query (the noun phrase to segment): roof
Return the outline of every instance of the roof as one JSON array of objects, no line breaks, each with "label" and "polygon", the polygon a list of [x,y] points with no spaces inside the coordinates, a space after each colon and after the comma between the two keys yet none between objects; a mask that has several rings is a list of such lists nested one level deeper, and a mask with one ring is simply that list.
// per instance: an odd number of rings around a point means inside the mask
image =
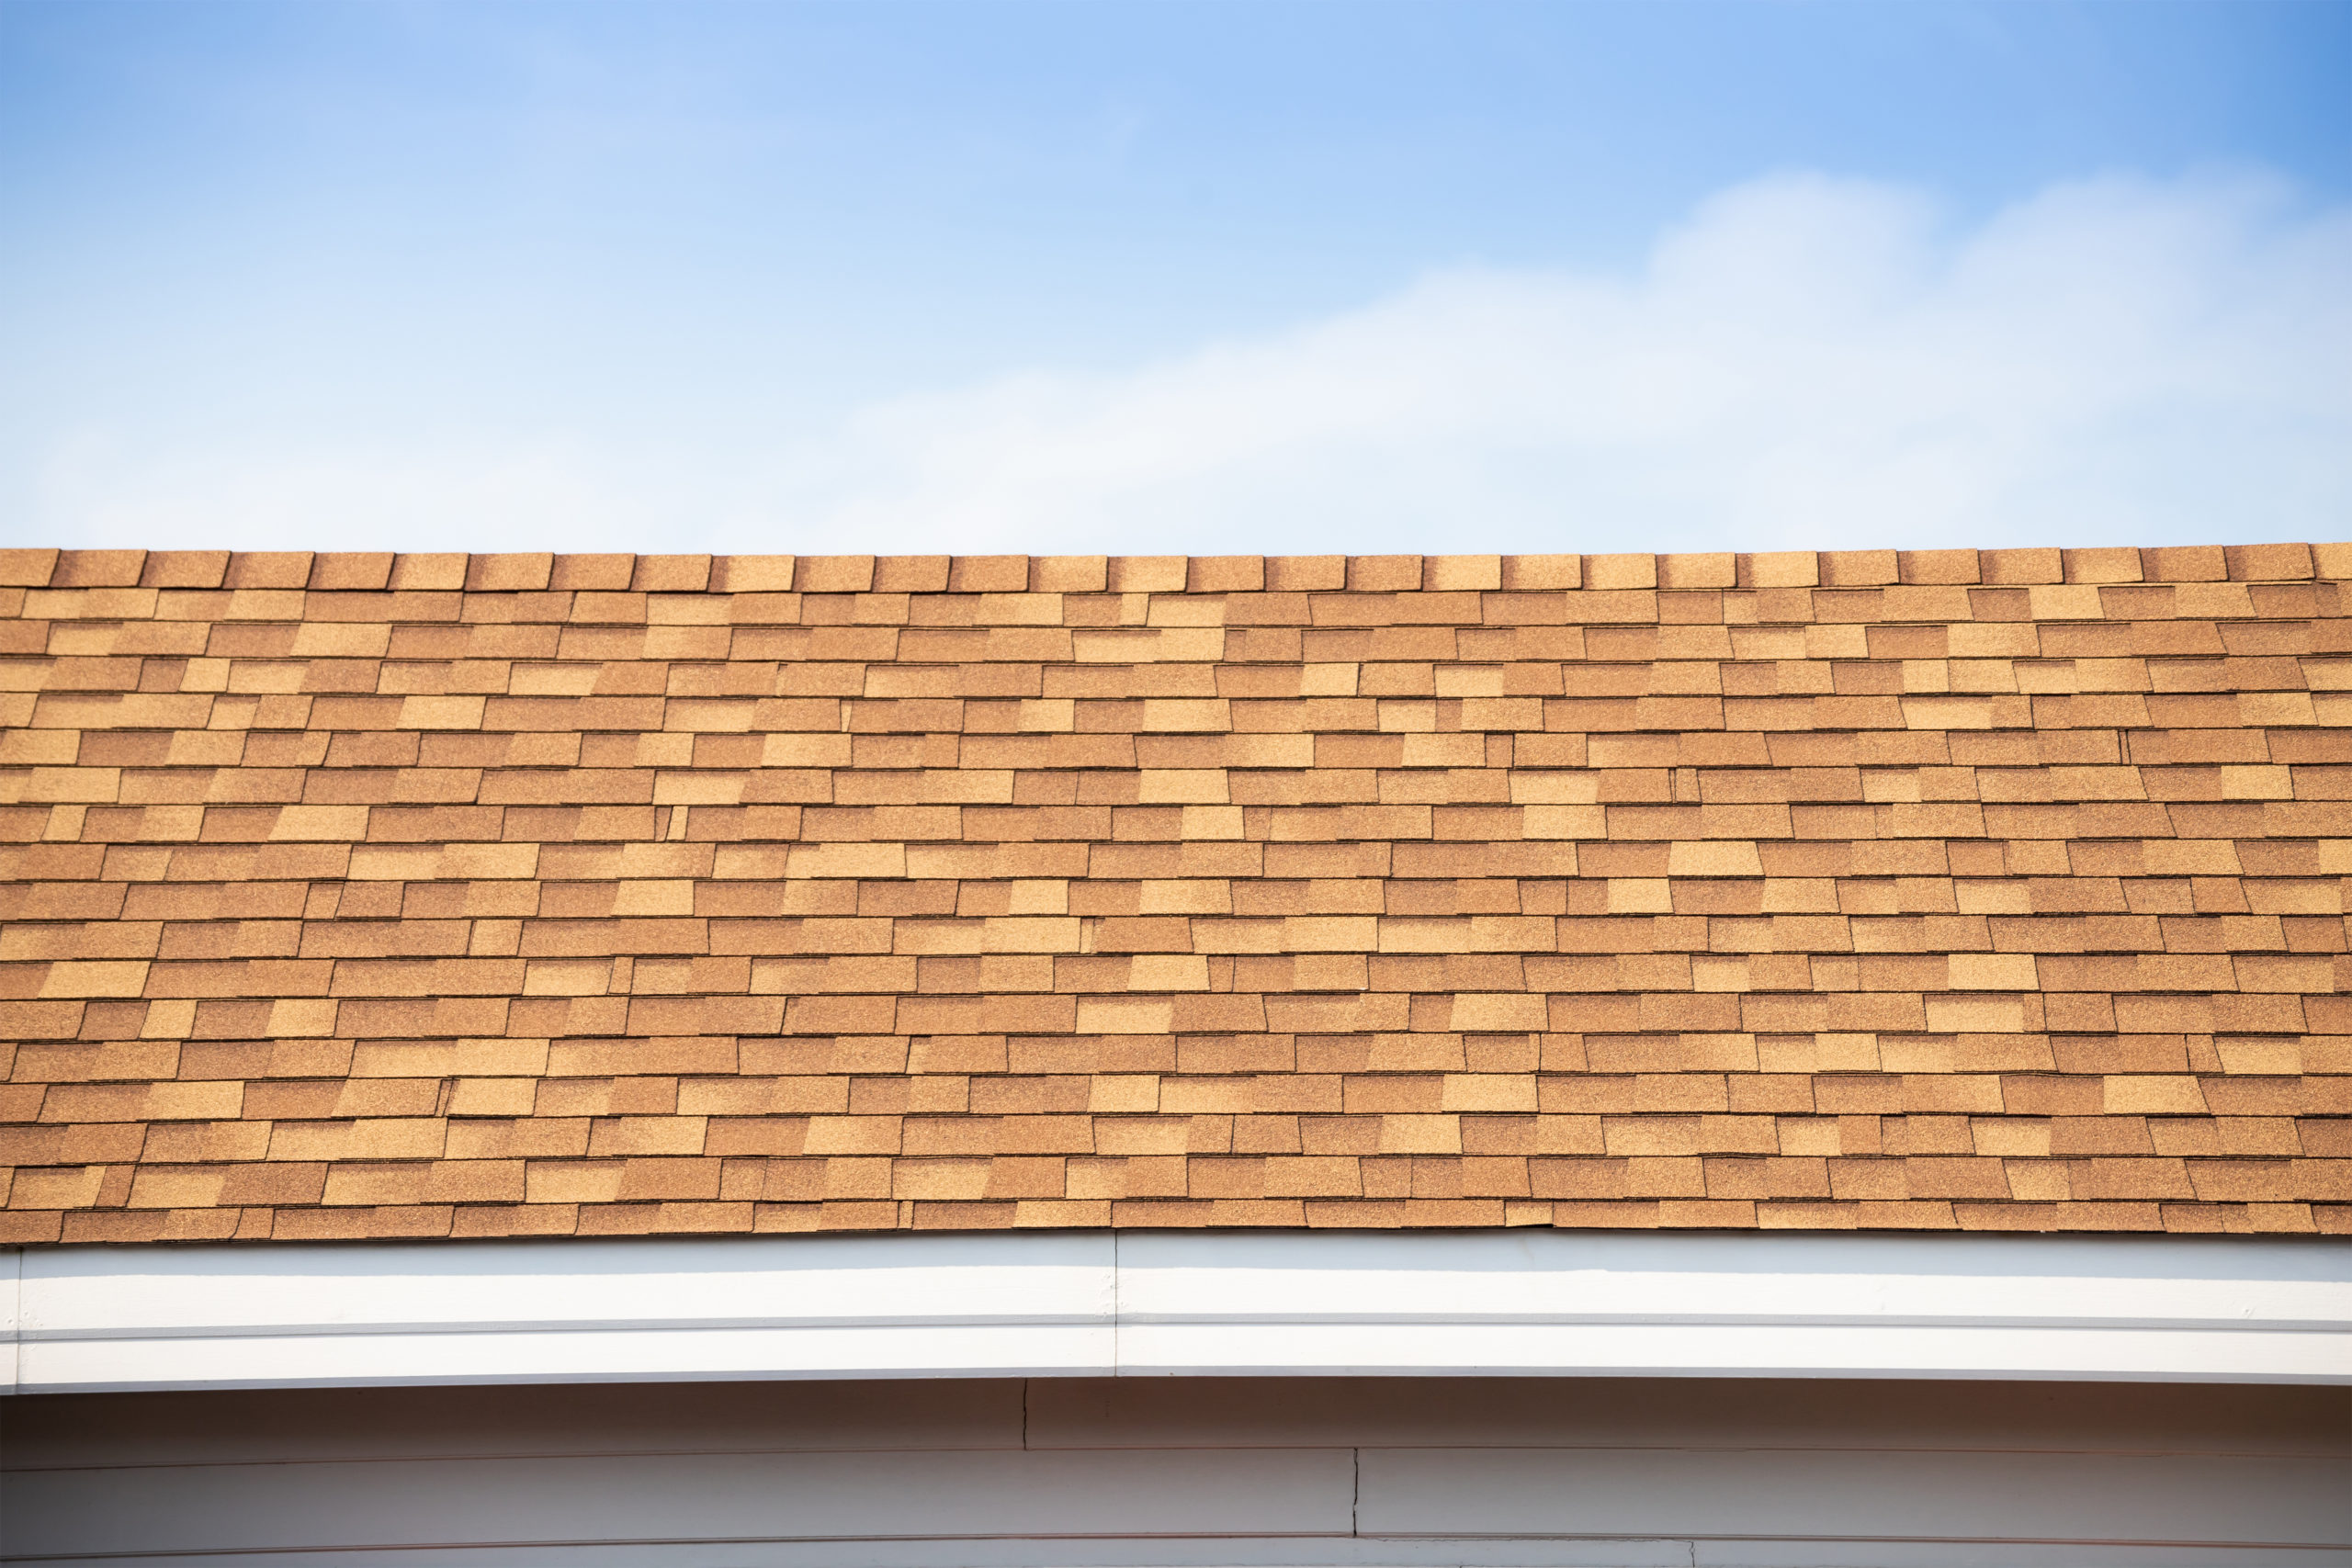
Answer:
[{"label": "roof", "polygon": [[1041,1226],[1346,1225],[2352,1231],[2352,1011],[2344,894],[2352,867],[2352,545],[2212,548],[1420,558],[863,558],[0,551],[0,1240],[14,1242]]}]

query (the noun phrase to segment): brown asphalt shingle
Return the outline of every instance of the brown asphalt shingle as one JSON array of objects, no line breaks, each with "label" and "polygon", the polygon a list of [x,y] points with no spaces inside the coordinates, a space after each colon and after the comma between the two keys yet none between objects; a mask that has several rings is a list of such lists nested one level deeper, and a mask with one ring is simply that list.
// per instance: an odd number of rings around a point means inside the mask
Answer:
[{"label": "brown asphalt shingle", "polygon": [[2216,548],[1439,558],[807,558],[0,551],[0,1242],[1017,1226],[1456,1224],[2352,1231],[2352,979],[2344,901],[2352,866],[2352,545]]}]

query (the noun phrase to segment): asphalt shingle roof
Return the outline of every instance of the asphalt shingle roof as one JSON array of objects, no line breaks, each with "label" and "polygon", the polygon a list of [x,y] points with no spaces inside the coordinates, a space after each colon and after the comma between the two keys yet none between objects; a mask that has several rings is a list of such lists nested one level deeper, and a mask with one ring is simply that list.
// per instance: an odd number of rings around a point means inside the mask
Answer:
[{"label": "asphalt shingle roof", "polygon": [[1443,1224],[2352,1231],[2352,976],[2345,910],[2352,863],[2352,545],[2214,548],[1422,558],[820,558],[0,551],[0,1242],[1023,1226]]}]

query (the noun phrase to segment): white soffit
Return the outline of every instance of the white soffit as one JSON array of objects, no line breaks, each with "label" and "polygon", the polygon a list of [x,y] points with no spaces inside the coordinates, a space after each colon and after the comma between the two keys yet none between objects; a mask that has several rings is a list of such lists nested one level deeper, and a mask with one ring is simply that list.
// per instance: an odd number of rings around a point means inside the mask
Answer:
[{"label": "white soffit", "polygon": [[2331,1239],[1600,1233],[1529,1232],[1015,1233],[817,1237],[63,1247],[23,1250],[0,1261],[0,1365],[11,1392],[660,1380],[1155,1375],[1789,1376],[2352,1382],[2352,1247]]}]

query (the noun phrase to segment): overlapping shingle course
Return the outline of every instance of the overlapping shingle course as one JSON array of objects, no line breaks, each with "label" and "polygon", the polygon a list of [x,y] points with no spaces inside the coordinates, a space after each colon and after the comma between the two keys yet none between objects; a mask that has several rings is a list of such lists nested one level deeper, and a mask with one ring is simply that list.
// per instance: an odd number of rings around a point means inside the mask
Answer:
[{"label": "overlapping shingle course", "polygon": [[2352,547],[1442,558],[827,558],[0,551],[1,1241],[516,1235],[1014,1225],[1572,1225],[2352,1231],[2352,1010],[2344,893],[2352,872]]}]

